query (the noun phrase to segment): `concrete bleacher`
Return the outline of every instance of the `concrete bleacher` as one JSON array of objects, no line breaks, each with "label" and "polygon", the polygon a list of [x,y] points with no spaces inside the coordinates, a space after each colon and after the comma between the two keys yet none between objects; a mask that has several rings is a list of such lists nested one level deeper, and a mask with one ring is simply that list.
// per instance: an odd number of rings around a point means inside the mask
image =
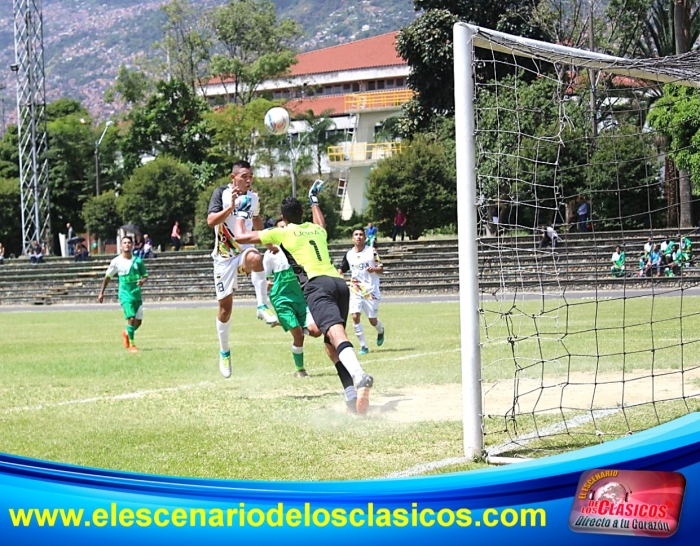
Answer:
[{"label": "concrete bleacher", "polygon": [[[620,233],[563,234],[556,249],[538,249],[538,235],[515,237],[483,238],[479,240],[478,276],[481,289],[490,293],[505,284],[523,289],[535,289],[564,286],[570,289],[607,288],[635,285],[646,286],[651,282],[672,285],[682,283],[700,284],[700,268],[692,267],[683,271],[682,277],[634,278],[638,259],[649,232],[630,232],[620,241]],[[85,303],[94,302],[111,256],[91,256],[87,262],[74,263],[71,259],[48,257],[43,264],[33,265],[26,258],[7,260],[0,268],[0,305],[18,304]],[[457,292],[459,288],[458,266],[459,254],[457,238],[398,242],[380,241],[379,253],[386,268],[381,283],[385,295],[432,292]],[[179,252],[165,252],[145,261],[150,278],[144,289],[144,298],[150,301],[169,300],[214,300],[211,257],[209,251],[188,250]],[[617,243],[625,246],[629,276],[622,279],[609,276],[610,257]],[[337,264],[351,244],[330,244],[331,259]],[[252,298],[254,294],[251,284],[240,277],[237,297]],[[668,236],[677,241],[677,232],[659,232],[654,233],[654,240],[659,241]],[[113,297],[116,285],[114,280],[108,289],[108,296]]]}]

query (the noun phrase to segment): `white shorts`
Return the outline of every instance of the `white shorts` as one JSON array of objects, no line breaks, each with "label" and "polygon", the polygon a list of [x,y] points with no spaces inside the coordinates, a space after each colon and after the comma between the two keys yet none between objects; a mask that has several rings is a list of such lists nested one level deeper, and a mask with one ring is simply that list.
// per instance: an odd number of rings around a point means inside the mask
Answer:
[{"label": "white shorts", "polygon": [[352,314],[365,312],[366,316],[369,318],[376,318],[378,315],[379,300],[375,299],[366,299],[352,292],[350,293],[349,308],[349,313]]},{"label": "white shorts", "polygon": [[254,247],[248,247],[239,254],[226,260],[214,261],[214,281],[217,299],[220,300],[232,294],[238,287],[238,282],[237,278],[239,273],[244,273],[243,266],[243,258],[248,251],[255,250]]}]

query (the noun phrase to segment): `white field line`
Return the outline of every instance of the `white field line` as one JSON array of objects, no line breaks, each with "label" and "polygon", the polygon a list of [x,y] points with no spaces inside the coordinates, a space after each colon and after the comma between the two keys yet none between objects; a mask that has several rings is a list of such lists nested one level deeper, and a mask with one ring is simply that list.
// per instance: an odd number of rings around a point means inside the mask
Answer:
[{"label": "white field line", "polygon": [[[589,422],[594,418],[603,418],[614,414],[620,411],[619,409],[610,409],[608,410],[597,410],[590,414],[575,417],[565,423],[563,422],[543,428],[537,433],[533,433],[523,436],[518,439],[518,443],[508,442],[494,446],[486,450],[487,457],[494,456],[514,448],[520,447],[539,437],[557,433],[569,428],[575,428]],[[402,471],[391,473],[384,477],[385,479],[417,476],[441,468],[469,462],[469,459],[461,457],[459,458],[450,458],[417,465]]]},{"label": "white field line", "polygon": [[200,383],[157,389],[145,390],[109,396],[101,396],[75,400],[71,400],[42,404],[31,406],[22,406],[5,409],[1,412],[6,414],[27,411],[37,411],[50,408],[73,405],[86,404],[107,401],[114,401],[127,400],[141,398],[154,394],[183,391],[194,389],[213,384],[212,382],[200,382]]},{"label": "white field line", "polygon": [[[145,390],[109,396],[102,396],[56,402],[26,406],[12,407],[0,411],[0,413],[5,414],[16,413],[26,411],[39,411],[45,409],[53,408],[72,405],[87,404],[108,401],[115,401],[136,399],[155,394],[179,392],[209,386],[214,386],[219,382],[205,381],[194,384],[189,384],[166,388]],[[366,363],[379,363],[391,361],[399,361],[427,356],[432,356],[459,351],[461,349],[457,348],[448,350],[412,354],[400,357],[371,360],[363,361]],[[326,370],[333,370],[336,368],[327,366],[319,369]]]}]

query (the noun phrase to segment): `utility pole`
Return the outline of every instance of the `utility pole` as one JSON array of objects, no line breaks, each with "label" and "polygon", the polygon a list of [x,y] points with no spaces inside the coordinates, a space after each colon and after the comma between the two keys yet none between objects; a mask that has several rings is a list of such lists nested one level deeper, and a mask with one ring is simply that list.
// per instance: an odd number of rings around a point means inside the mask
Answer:
[{"label": "utility pole", "polygon": [[51,252],[52,242],[50,221],[48,151],[46,108],[42,12],[40,0],[13,0],[15,55],[15,63],[10,67],[17,77],[17,96],[19,159],[23,254],[27,254],[33,240],[47,244],[47,250]]},{"label": "utility pole", "polygon": [[[95,154],[95,186],[96,196],[101,195],[100,173],[99,148],[102,142],[109,127],[113,124],[113,120],[108,120],[105,124],[105,126],[99,139],[95,141],[94,156]],[[102,242],[100,238],[98,238],[98,247],[97,245],[98,252],[102,252]]]}]

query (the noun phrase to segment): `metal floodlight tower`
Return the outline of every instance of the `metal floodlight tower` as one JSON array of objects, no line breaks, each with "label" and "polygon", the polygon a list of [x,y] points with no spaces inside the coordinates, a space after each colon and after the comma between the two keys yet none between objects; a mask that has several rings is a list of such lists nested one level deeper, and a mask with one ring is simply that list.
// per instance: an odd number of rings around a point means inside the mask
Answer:
[{"label": "metal floodlight tower", "polygon": [[41,7],[41,0],[13,0],[15,51],[16,59],[11,68],[17,75],[17,92],[19,159],[23,252],[27,254],[33,240],[46,243],[49,252],[52,245],[50,224],[49,199],[48,146],[47,133],[43,36],[43,23]]}]

